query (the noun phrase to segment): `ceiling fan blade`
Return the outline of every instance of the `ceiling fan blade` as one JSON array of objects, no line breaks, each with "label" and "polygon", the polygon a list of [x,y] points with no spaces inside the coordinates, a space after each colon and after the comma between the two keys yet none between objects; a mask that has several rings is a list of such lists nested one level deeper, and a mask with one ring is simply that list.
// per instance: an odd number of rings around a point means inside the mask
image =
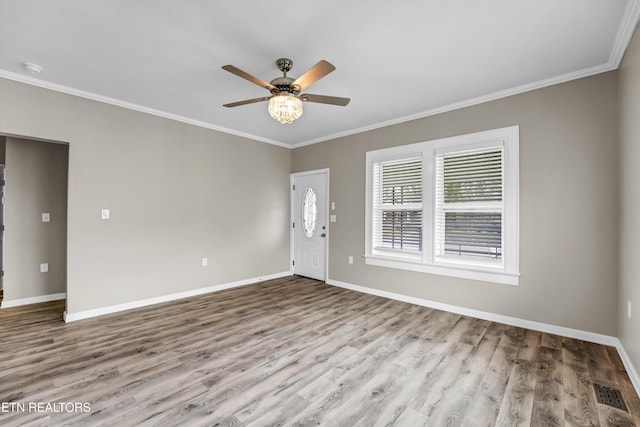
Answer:
[{"label": "ceiling fan blade", "polygon": [[269,96],[265,96],[265,97],[256,98],[225,104],[222,106],[229,108],[255,103],[259,102],[266,101],[271,98]]},{"label": "ceiling fan blade", "polygon": [[273,85],[248,73],[247,73],[232,65],[226,65],[221,68],[229,72],[247,80],[251,82],[268,90],[277,89]]},{"label": "ceiling fan blade", "polygon": [[303,94],[299,96],[303,101],[319,103],[335,105],[341,106],[345,106],[349,104],[350,98],[337,97],[311,94]]},{"label": "ceiling fan blade", "polygon": [[301,76],[290,84],[293,86],[299,86],[301,91],[308,87],[328,74],[335,70],[335,67],[330,63],[324,60],[321,60],[315,65]]}]

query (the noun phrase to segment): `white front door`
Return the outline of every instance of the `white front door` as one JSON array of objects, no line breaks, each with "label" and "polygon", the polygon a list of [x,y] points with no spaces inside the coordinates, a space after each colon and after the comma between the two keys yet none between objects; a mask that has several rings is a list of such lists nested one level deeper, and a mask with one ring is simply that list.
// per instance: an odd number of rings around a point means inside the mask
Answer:
[{"label": "white front door", "polygon": [[328,229],[327,218],[327,192],[328,174],[326,170],[293,174],[292,222],[293,232],[293,270],[294,274],[325,281],[326,277],[326,250]]}]

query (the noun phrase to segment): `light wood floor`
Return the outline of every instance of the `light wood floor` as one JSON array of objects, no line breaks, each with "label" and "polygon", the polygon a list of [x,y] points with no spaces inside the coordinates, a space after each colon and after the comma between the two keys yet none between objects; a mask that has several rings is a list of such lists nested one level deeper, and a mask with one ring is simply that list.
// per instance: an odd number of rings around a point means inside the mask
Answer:
[{"label": "light wood floor", "polygon": [[[615,349],[353,292],[308,279],[291,277],[65,325],[61,320],[62,301],[0,310],[0,406],[12,403],[90,403],[90,412],[0,412],[0,425],[227,426],[313,425],[318,426],[529,426],[607,426],[640,425],[640,403]],[[621,389],[631,414],[596,403],[592,381]]]}]

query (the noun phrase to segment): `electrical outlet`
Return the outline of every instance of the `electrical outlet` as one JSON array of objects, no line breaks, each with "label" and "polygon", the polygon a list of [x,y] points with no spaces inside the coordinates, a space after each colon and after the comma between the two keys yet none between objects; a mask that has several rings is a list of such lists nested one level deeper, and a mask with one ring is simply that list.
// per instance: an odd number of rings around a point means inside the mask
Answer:
[{"label": "electrical outlet", "polygon": [[208,258],[202,258],[202,259],[201,263],[203,267],[207,267],[208,265]]},{"label": "electrical outlet", "polygon": [[41,218],[42,218],[42,222],[50,222],[50,213],[42,213]]},{"label": "electrical outlet", "polygon": [[631,302],[629,299],[627,303],[627,311],[628,319],[631,319],[632,315],[631,306]]},{"label": "electrical outlet", "polygon": [[108,209],[102,209],[101,212],[101,219],[104,220],[109,220],[110,218],[110,210]]},{"label": "electrical outlet", "polygon": [[348,262],[349,264],[353,264],[353,256],[348,256]]},{"label": "electrical outlet", "polygon": [[48,272],[48,263],[41,263],[40,266],[40,271],[41,273],[45,273]]}]

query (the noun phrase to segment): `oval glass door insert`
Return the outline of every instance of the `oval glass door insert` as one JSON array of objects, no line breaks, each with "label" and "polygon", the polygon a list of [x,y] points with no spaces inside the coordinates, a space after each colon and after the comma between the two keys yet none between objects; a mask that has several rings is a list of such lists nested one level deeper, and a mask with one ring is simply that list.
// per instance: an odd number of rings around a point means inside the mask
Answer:
[{"label": "oval glass door insert", "polygon": [[312,188],[308,188],[305,192],[303,199],[302,213],[303,227],[303,232],[307,238],[311,238],[315,232],[317,219],[317,202],[316,195]]}]

